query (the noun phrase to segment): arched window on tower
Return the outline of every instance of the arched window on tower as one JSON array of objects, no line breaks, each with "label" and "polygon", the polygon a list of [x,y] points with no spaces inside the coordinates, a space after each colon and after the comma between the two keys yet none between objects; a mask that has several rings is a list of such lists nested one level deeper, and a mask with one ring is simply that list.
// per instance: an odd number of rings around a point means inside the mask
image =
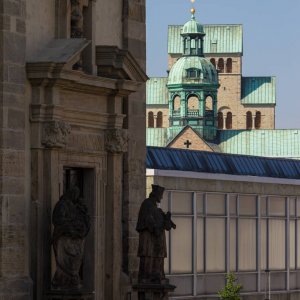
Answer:
[{"label": "arched window on tower", "polygon": [[218,112],[218,129],[223,129],[223,122],[224,124],[223,113],[222,112]]},{"label": "arched window on tower", "polygon": [[224,73],[224,59],[222,58],[221,57],[218,61],[218,70],[220,73]]},{"label": "arched window on tower", "polygon": [[152,111],[151,111],[149,112],[148,113],[148,128],[153,128],[154,126],[154,115]]},{"label": "arched window on tower", "polygon": [[157,128],[162,128],[163,122],[163,114],[160,110],[157,114],[156,125]]},{"label": "arched window on tower", "polygon": [[230,112],[227,113],[226,122],[226,129],[232,129],[232,113]]},{"label": "arched window on tower", "polygon": [[205,110],[208,111],[212,111],[213,109],[213,100],[211,96],[207,96],[205,100]]},{"label": "arched window on tower", "polygon": [[176,113],[180,113],[181,99],[178,95],[176,95],[173,100],[173,112]]},{"label": "arched window on tower", "polygon": [[257,111],[255,117],[255,129],[260,129],[261,127],[261,112],[259,111]]},{"label": "arched window on tower", "polygon": [[232,73],[232,59],[230,58],[228,58],[226,62],[226,72],[228,73]]},{"label": "arched window on tower", "polygon": [[188,115],[191,116],[198,116],[199,114],[199,101],[198,97],[194,95],[190,95],[188,99]]},{"label": "arched window on tower", "polygon": [[211,58],[210,61],[214,66],[215,68],[216,66],[216,62],[214,58]]},{"label": "arched window on tower", "polygon": [[249,110],[246,114],[246,128],[247,130],[251,130],[252,128],[252,122],[253,122],[252,118],[252,114]]}]

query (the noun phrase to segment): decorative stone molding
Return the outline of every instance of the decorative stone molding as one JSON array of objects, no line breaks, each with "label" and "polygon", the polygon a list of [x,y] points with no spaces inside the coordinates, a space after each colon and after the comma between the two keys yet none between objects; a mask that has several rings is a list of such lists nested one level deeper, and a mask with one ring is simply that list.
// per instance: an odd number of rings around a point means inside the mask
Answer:
[{"label": "decorative stone molding", "polygon": [[129,51],[121,49],[115,46],[96,46],[96,62],[98,69],[98,76],[100,76],[117,79],[122,79],[131,80],[139,82],[145,82],[149,79],[139,64],[135,59],[130,53]]},{"label": "decorative stone molding", "polygon": [[128,134],[127,130],[121,129],[112,129],[106,131],[105,144],[106,151],[110,153],[114,153],[114,154],[127,152],[128,146]]},{"label": "decorative stone molding", "polygon": [[50,148],[62,148],[66,146],[67,142],[67,138],[70,132],[71,132],[71,128],[69,124],[63,121],[57,120],[53,120],[55,121],[51,121],[44,124],[42,143],[45,147]]}]

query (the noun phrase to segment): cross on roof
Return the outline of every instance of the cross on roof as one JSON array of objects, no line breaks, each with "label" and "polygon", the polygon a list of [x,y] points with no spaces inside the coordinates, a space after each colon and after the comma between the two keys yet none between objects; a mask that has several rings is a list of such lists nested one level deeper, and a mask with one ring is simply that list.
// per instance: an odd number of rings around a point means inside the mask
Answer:
[{"label": "cross on roof", "polygon": [[188,140],[183,144],[186,145],[186,146],[189,150],[190,145],[192,145],[192,143]]}]

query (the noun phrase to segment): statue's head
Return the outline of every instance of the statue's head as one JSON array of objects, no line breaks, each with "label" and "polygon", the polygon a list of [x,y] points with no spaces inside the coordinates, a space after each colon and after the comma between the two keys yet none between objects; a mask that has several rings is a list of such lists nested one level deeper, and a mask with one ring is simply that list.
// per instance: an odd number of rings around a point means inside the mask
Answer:
[{"label": "statue's head", "polygon": [[151,191],[150,196],[154,197],[154,199],[155,197],[157,202],[161,202],[161,200],[163,197],[163,195],[165,188],[158,185],[153,185],[152,183],[152,193]]},{"label": "statue's head", "polygon": [[79,201],[80,191],[78,187],[76,186],[74,187],[72,187],[67,193],[68,199],[72,201],[73,203],[77,203]]}]

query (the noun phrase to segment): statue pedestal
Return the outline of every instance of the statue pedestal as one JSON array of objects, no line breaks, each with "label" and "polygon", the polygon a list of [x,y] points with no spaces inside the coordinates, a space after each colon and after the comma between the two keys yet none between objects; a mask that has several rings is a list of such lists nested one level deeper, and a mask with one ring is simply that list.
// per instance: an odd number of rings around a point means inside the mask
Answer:
[{"label": "statue pedestal", "polygon": [[169,293],[174,291],[176,287],[177,286],[171,285],[167,282],[165,283],[160,284],[144,283],[139,283],[135,285],[133,285],[133,290],[137,291],[138,293],[138,300],[168,300],[169,298]]},{"label": "statue pedestal", "polygon": [[47,293],[45,299],[48,300],[94,300],[94,292],[78,291],[73,290],[73,291],[58,290],[56,291],[51,291]]}]

